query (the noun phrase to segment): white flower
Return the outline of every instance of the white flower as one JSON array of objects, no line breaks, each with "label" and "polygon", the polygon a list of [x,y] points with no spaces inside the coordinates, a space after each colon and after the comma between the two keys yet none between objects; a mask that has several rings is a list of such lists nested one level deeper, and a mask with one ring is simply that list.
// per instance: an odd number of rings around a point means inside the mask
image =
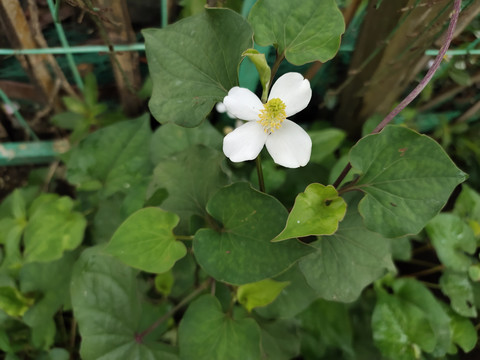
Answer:
[{"label": "white flower", "polygon": [[226,106],[222,103],[224,102],[220,102],[216,104],[215,108],[218,113],[226,113],[228,117],[232,119],[237,118],[234,115],[229,112],[228,113]]},{"label": "white flower", "polygon": [[263,104],[255,94],[246,88],[232,87],[223,101],[228,111],[238,118],[248,121],[224,137],[223,150],[226,156],[233,162],[240,162],[255,159],[265,145],[276,164],[291,168],[295,168],[306,165],[310,159],[312,143],[308,134],[298,125],[286,118],[291,116],[306,108],[311,98],[312,92],[309,81],[300,74],[291,72],[285,74],[278,79],[272,87],[266,104]]}]

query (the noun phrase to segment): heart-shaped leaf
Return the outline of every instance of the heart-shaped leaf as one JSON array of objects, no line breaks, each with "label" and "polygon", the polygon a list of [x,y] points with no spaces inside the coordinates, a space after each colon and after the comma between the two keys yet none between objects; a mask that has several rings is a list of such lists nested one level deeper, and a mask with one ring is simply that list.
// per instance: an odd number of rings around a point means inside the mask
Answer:
[{"label": "heart-shaped leaf", "polygon": [[449,270],[443,273],[440,279],[440,285],[443,293],[450,298],[450,305],[455,312],[465,317],[477,317],[477,311],[474,305],[474,294],[471,281],[466,273],[457,273]]},{"label": "heart-shaped leaf", "polygon": [[299,65],[318,60],[324,62],[332,58],[338,50],[340,45],[340,37],[345,29],[344,19],[336,4],[335,0],[324,0],[320,1],[314,0],[290,1],[266,0],[258,0],[251,10],[249,20],[254,30],[256,43],[265,46],[273,44],[277,49],[279,54],[285,54],[286,59],[292,64]]},{"label": "heart-shaped leaf", "polygon": [[440,260],[446,267],[459,271],[467,271],[473,262],[473,255],[476,251],[477,245],[473,231],[461,218],[453,214],[441,213],[429,222],[425,229],[435,249]]},{"label": "heart-shaped leaf", "polygon": [[317,250],[300,261],[300,267],[308,283],[317,293],[321,297],[327,300],[349,302],[357,299],[364,287],[385,274],[386,270],[393,270],[394,268],[391,258],[390,247],[388,240],[379,235],[366,229],[356,207],[360,196],[348,194],[347,198],[348,208],[347,213],[338,230],[334,235],[322,237],[317,241],[311,244]]},{"label": "heart-shaped leaf", "polygon": [[204,295],[192,303],[187,310],[179,326],[179,335],[180,358],[185,360],[189,359],[202,360],[222,360],[227,359],[231,360],[260,359],[260,329],[254,320],[250,318],[235,320],[223,313],[219,301],[214,297],[210,295]]},{"label": "heart-shaped leaf", "polygon": [[172,230],[178,223],[179,219],[177,215],[162,210],[158,208],[151,207],[142,209],[134,213],[126,220],[122,224],[114,234],[105,251],[118,258],[126,264],[144,271],[155,273],[162,273],[171,269],[175,262],[186,255],[186,246],[181,242],[176,240]]},{"label": "heart-shaped leaf", "polygon": [[250,313],[252,309],[258,307],[262,307],[267,305],[275,300],[275,299],[285,287],[289,285],[289,282],[280,282],[270,279],[265,279],[258,282],[254,283],[247,284],[239,286],[237,290],[237,296],[238,300]]},{"label": "heart-shaped leaf", "polygon": [[199,264],[203,267],[205,271],[218,280],[238,285],[255,282],[272,277],[287,269],[303,256],[311,252],[311,247],[294,240],[276,243],[270,241],[280,232],[286,221],[287,211],[275,198],[252,189],[247,183],[235,183],[220,190],[211,198],[207,205],[207,211],[211,216],[222,224],[220,229],[201,229],[196,233],[193,244],[194,254]]},{"label": "heart-shaped leaf", "polygon": [[199,145],[196,145],[159,162],[154,171],[153,179],[146,194],[150,196],[158,190],[163,188],[167,190],[169,196],[161,203],[161,208],[179,215],[181,219],[176,231],[183,234],[191,234],[191,218],[194,214],[204,219],[207,215],[205,208],[210,197],[220,188],[228,183],[228,178],[223,170],[221,165],[225,158],[223,154],[211,148]]},{"label": "heart-shaped leaf", "polygon": [[331,235],[338,229],[338,225],[345,215],[346,209],[346,203],[338,194],[335,188],[330,185],[326,186],[316,183],[312,183],[306,188],[304,193],[300,193],[296,198],[294,206],[289,215],[285,229],[273,240],[278,241],[287,239],[312,235]]},{"label": "heart-shaped leaf", "polygon": [[410,360],[418,359],[422,351],[429,353],[437,357],[441,357],[445,355],[450,346],[451,337],[449,327],[450,319],[438,301],[426,287],[416,280],[412,279],[397,279],[392,285],[393,295],[381,287],[376,288],[378,300],[372,316],[372,323],[374,340],[384,355],[389,358],[398,358],[398,354],[403,354],[401,359]]},{"label": "heart-shaped leaf", "polygon": [[398,237],[410,234],[416,234],[438,213],[445,204],[454,188],[466,179],[466,174],[458,169],[439,144],[432,139],[402,126],[387,126],[381,133],[367,136],[358,142],[352,149],[350,153],[350,161],[354,169],[360,170],[362,174],[354,188],[364,191],[366,195],[359,204],[359,210],[364,218],[367,228],[388,237]]},{"label": "heart-shaped leaf", "polygon": [[52,261],[61,258],[64,251],[74,249],[82,242],[86,225],[86,220],[81,213],[73,211],[74,203],[72,199],[66,196],[62,197],[54,194],[42,194],[33,202],[29,210],[29,217],[24,236],[24,262],[33,262],[37,261],[44,262]]},{"label": "heart-shaped leaf", "polygon": [[117,192],[124,193],[138,184],[144,182],[146,177],[151,174],[151,166],[149,156],[149,146],[151,133],[148,114],[138,119],[120,122],[101,129],[90,135],[68,153],[65,157],[67,165],[67,179],[80,190],[102,190],[105,198]]},{"label": "heart-shaped leaf", "polygon": [[[147,336],[140,341],[137,341],[137,335],[147,328],[142,323],[142,316],[148,309],[141,302],[141,295],[137,278],[137,271],[123,264],[111,256],[101,254],[102,247],[93,247],[84,251],[74,267],[71,284],[72,305],[82,339],[80,350],[81,359],[90,360],[102,359],[107,360],[131,359],[172,360],[178,359],[169,347]],[[156,320],[150,316],[149,326]]]},{"label": "heart-shaped leaf", "polygon": [[223,137],[207,120],[199,126],[194,128],[188,128],[177,125],[173,123],[168,123],[161,126],[156,130],[152,137],[150,150],[152,160],[156,165],[162,160],[170,157],[170,156],[185,150],[194,145],[203,145],[208,146],[217,150],[221,150]]},{"label": "heart-shaped leaf", "polygon": [[150,73],[153,81],[153,92],[149,103],[149,107],[154,117],[161,123],[172,122],[182,126],[191,127],[199,125],[209,113],[216,102],[222,101],[230,89],[238,84],[238,67],[241,60],[243,51],[252,46],[252,31],[249,25],[240,15],[229,9],[207,9],[200,14],[183,19],[163,29],[148,29],[143,31],[146,44],[146,50]]}]

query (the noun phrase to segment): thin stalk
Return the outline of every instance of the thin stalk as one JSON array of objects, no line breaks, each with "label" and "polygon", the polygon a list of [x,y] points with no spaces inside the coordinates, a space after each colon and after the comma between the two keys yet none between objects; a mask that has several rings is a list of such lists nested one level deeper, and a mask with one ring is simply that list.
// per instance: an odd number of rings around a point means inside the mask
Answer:
[{"label": "thin stalk", "polygon": [[[454,10],[452,14],[445,41],[440,50],[433,64],[421,82],[408,94],[406,98],[389,113],[372,132],[371,134],[375,134],[378,133],[387,125],[407,106],[417,97],[430,81],[439,67],[448,49],[454,34],[455,29],[461,9],[461,0],[455,0],[454,5]],[[341,184],[341,183],[352,167],[349,162],[340,175],[334,183],[335,187]]]},{"label": "thin stalk", "polygon": [[[56,31],[63,48],[68,49],[69,45],[64,31],[58,18],[58,11],[60,0],[58,0],[54,6],[53,0],[47,0],[48,5],[53,18]],[[74,59],[71,53],[70,54],[66,53],[66,58],[75,81],[79,89],[83,92],[84,85],[78,70]]]},{"label": "thin stalk", "polygon": [[431,268],[416,272],[411,274],[405,275],[405,277],[419,277],[436,273],[441,271],[445,269],[445,266],[443,265],[438,265]]},{"label": "thin stalk", "polygon": [[279,55],[278,52],[276,58],[271,70],[271,75],[269,83],[270,87],[273,82],[273,80],[279,68],[281,63],[285,58],[285,54],[283,53]]},{"label": "thin stalk", "polygon": [[161,27],[164,28],[168,25],[168,0],[161,0]]},{"label": "thin stalk", "polygon": [[24,49],[0,49],[0,55],[39,55],[43,54],[58,55],[79,54],[94,53],[107,53],[111,51],[118,52],[145,51],[145,43],[134,43],[136,44],[112,45],[112,47],[104,45],[89,45],[71,46],[67,48],[61,47],[38,48]]},{"label": "thin stalk", "polygon": [[143,338],[156,329],[160,325],[174,315],[177,311],[183,307],[195,298],[206,289],[210,286],[211,279],[209,279],[203,283],[196,289],[186,297],[179,303],[169,311],[162,316],[158,320],[145,330],[139,334],[135,334],[135,340],[138,344],[143,342]]},{"label": "thin stalk", "polygon": [[192,236],[178,235],[176,235],[174,236],[176,240],[193,240],[194,237]]},{"label": "thin stalk", "polygon": [[77,326],[77,322],[75,318],[73,317],[71,321],[70,332],[70,341],[69,348],[70,358],[73,359],[73,353],[75,349],[75,345]]},{"label": "thin stalk", "polygon": [[20,113],[16,108],[16,107],[11,101],[8,97],[3,91],[4,90],[0,89],[0,98],[4,103],[10,107],[13,113],[13,114],[19,123],[25,130],[30,137],[35,141],[39,141],[38,137],[28,124],[21,114]]},{"label": "thin stalk", "polygon": [[256,165],[258,178],[259,186],[260,191],[265,193],[265,189],[263,173],[261,162],[260,154],[259,154],[256,159]]}]

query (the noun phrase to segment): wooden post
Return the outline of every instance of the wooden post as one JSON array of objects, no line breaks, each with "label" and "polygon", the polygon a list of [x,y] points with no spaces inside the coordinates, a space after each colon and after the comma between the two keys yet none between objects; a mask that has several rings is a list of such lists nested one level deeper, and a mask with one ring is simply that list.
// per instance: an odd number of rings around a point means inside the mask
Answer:
[{"label": "wooden post", "polygon": [[[5,0],[0,0],[0,22],[1,28],[11,44],[12,48],[18,49],[37,48],[35,40],[19,1]],[[47,55],[31,55],[27,56],[19,55],[17,57],[33,83],[37,89],[43,104],[47,105],[52,103],[52,96],[54,96],[55,83],[53,74],[48,65]]]},{"label": "wooden post", "polygon": [[[348,73],[347,84],[339,94],[339,107],[336,113],[335,124],[346,130],[352,138],[358,138],[363,124],[368,118],[374,114],[385,116],[392,108],[396,101],[401,100],[401,96],[414,79],[418,72],[423,70],[428,59],[423,53],[429,48],[436,48],[435,44],[445,30],[452,8],[451,0],[422,0],[418,4],[418,0],[383,1],[378,9],[374,8],[378,0],[369,0],[367,14],[365,18]],[[470,17],[465,14],[456,27],[462,29],[467,25]],[[475,3],[469,7],[480,8],[480,2]],[[372,55],[372,60],[365,65],[363,64]],[[375,52],[379,46],[381,51]],[[469,14],[473,9],[467,9]]]},{"label": "wooden post", "polygon": [[[138,114],[141,104],[141,100],[136,96],[141,84],[141,78],[139,68],[139,57],[137,52],[125,52],[123,53],[111,53],[111,60],[117,87],[124,111],[129,115],[134,115]],[[126,0],[95,0],[93,3],[108,21],[104,21],[101,17],[96,17],[96,22],[99,29],[108,45],[128,44],[136,42],[135,34],[131,25],[130,17],[127,6]]]}]

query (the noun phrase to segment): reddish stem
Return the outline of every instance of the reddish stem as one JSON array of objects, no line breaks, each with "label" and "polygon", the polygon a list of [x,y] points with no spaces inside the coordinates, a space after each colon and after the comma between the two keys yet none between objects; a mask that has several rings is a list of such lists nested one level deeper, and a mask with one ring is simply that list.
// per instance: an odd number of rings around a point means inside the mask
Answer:
[{"label": "reddish stem", "polygon": [[[371,134],[379,133],[383,128],[393,120],[396,115],[397,115],[416,98],[429,82],[432,78],[440,66],[443,59],[449,47],[454,34],[455,29],[461,9],[461,0],[455,0],[454,7],[444,44],[442,46],[432,65],[425,76],[413,91],[398,105],[386,116],[372,132]],[[339,186],[352,167],[349,162],[332,186],[336,187]]]}]

